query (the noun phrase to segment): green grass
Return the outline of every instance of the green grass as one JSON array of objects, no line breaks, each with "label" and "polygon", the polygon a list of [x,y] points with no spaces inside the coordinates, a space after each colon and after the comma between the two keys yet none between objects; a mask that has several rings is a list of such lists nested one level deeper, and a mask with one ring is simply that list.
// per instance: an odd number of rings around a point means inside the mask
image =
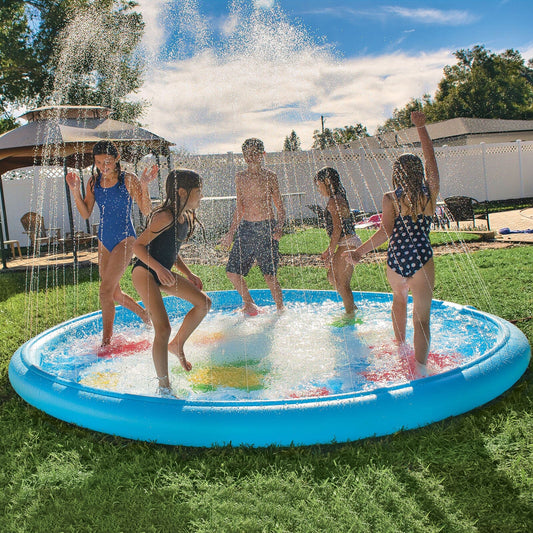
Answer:
[{"label": "green grass", "polygon": [[[34,283],[37,292],[32,299],[25,297],[25,275],[12,273],[0,275],[0,337],[2,341],[0,375],[0,420],[2,436],[0,443],[0,531],[5,532],[365,532],[530,532],[533,521],[533,389],[531,367],[517,384],[501,397],[474,411],[420,429],[352,443],[282,448],[228,448],[200,449],[154,445],[96,433],[59,421],[26,404],[11,388],[7,375],[8,360],[17,347],[39,330],[79,314],[98,309],[96,271],[81,270],[77,286],[72,283],[71,272],[63,270],[56,277],[57,289],[46,289],[44,274]],[[533,247],[521,247],[436,258],[437,282],[435,297],[469,304],[511,319],[524,319],[517,324],[532,342]],[[279,276],[284,287],[329,288],[322,268],[283,267]],[[354,289],[388,290],[381,265],[359,265],[353,280]],[[210,290],[230,288],[222,268],[194,267]],[[255,268],[248,278],[252,287],[266,286]],[[35,323],[27,324],[24,317],[31,302]],[[128,272],[124,279],[124,289],[133,292]]]}]

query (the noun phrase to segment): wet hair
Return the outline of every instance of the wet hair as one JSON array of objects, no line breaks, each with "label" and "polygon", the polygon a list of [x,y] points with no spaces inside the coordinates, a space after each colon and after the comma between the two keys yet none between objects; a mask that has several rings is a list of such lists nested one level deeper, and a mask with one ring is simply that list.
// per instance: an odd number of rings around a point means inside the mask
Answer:
[{"label": "wet hair", "polygon": [[329,198],[335,198],[338,196],[342,197],[343,202],[335,201],[337,211],[341,218],[345,218],[351,213],[346,191],[341,182],[340,176],[337,170],[331,167],[324,167],[316,173],[314,180],[315,184],[322,181],[326,187],[329,193]]},{"label": "wet hair", "polygon": [[[190,194],[193,189],[201,187],[202,180],[199,174],[192,170],[186,169],[173,170],[168,174],[165,187],[166,197],[161,205],[152,212],[148,219],[147,224],[149,224],[154,214],[164,211],[170,211],[173,216],[173,220],[172,224],[183,214],[187,219],[189,223],[189,231],[186,240],[188,240],[194,231],[196,223],[201,227],[205,237],[205,231],[201,222],[196,215],[195,210],[185,210]],[[188,192],[185,200],[182,202],[179,192],[180,187]],[[168,229],[169,225],[161,230],[161,232]]]},{"label": "wet hair", "polygon": [[[347,195],[346,191],[341,182],[340,176],[337,170],[331,167],[324,167],[318,171],[315,176],[314,179],[315,184],[319,182],[324,183],[329,193],[330,197],[335,197],[333,196],[339,195],[345,200],[347,201]],[[328,180],[328,183],[325,181]]]},{"label": "wet hair", "polygon": [[[91,178],[89,184],[93,188],[96,180],[98,180],[101,174],[99,170],[95,173],[95,156],[100,155],[109,155],[113,157],[118,158],[120,154],[115,144],[111,141],[102,140],[98,142],[94,145],[92,150],[93,160],[91,172]],[[121,171],[120,160],[117,160],[116,164],[116,168],[118,175],[119,183],[124,184],[124,178]]]},{"label": "wet hair", "polygon": [[253,148],[262,153],[265,151],[263,141],[257,138],[248,138],[250,139],[246,139],[242,145],[242,152],[244,152],[248,150]]},{"label": "wet hair", "polygon": [[425,205],[421,205],[424,199],[427,206],[427,196],[424,190],[425,184],[425,179],[424,166],[422,160],[417,156],[411,153],[406,153],[399,156],[393,164],[392,182],[395,189],[402,188],[402,197],[406,199],[410,207],[412,214],[417,214],[425,209]]}]

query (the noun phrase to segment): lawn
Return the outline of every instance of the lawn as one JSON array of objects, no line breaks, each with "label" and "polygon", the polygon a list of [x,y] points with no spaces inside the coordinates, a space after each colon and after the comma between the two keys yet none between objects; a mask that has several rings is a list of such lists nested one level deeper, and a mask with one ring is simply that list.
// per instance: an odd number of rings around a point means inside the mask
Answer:
[{"label": "lawn", "polygon": [[[24,403],[11,388],[7,375],[8,360],[19,345],[40,330],[77,315],[98,309],[97,270],[82,269],[74,284],[70,269],[45,273],[28,281],[24,274],[7,273],[0,276],[0,394],[1,454],[0,531],[5,532],[360,532],[468,532],[529,532],[533,523],[533,384],[531,367],[513,388],[492,402],[469,413],[416,430],[355,442],[305,447],[229,448],[201,449],[155,445],[103,435],[59,421]],[[533,247],[519,247],[436,257],[437,283],[434,297],[474,306],[514,321],[532,343]],[[329,289],[323,268],[282,267],[279,277],[283,287]],[[388,290],[382,265],[358,265],[352,287],[372,291]],[[194,266],[209,290],[230,289],[223,267]],[[250,285],[256,289],[266,286],[255,268],[250,275]],[[322,251],[326,246],[311,240],[310,245],[299,244],[301,253],[313,253],[311,245]],[[133,293],[129,270],[122,286]],[[25,294],[28,283],[37,291],[30,298]]]}]

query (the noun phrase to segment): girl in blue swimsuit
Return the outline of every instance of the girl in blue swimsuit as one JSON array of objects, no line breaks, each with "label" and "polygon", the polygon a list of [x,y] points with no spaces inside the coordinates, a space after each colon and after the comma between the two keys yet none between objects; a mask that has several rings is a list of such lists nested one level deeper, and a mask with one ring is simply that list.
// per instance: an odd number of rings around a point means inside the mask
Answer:
[{"label": "girl in blue swimsuit", "polygon": [[414,352],[416,369],[420,375],[427,375],[426,363],[430,344],[430,313],[434,284],[434,269],[433,254],[429,239],[429,231],[432,218],[434,214],[440,185],[438,169],[432,142],[425,126],[426,119],[424,113],[416,111],[411,114],[412,122],[417,128],[425,161],[425,177],[423,164],[419,157],[412,154],[404,154],[395,161],[393,168],[393,184],[396,190],[386,193],[383,197],[381,227],[371,238],[354,251],[345,253],[348,260],[355,265],[368,252],[378,247],[389,239],[389,245],[387,255],[387,277],[393,291],[392,320],[396,340],[400,346],[405,345],[406,335],[407,309],[408,292],[411,291],[413,300]]},{"label": "girl in blue swimsuit", "polygon": [[81,196],[81,183],[79,175],[73,171],[67,174],[66,179],[75,200],[77,208],[84,219],[89,218],[96,202],[100,212],[100,220],[98,232],[98,254],[99,272],[101,280],[99,295],[102,312],[103,329],[102,346],[108,345],[111,341],[115,311],[115,302],[134,312],[146,323],[150,323],[148,312],[121,290],[120,280],[131,260],[134,240],[136,236],[131,217],[132,201],[136,201],[143,215],[147,216],[151,210],[151,203],[148,191],[148,183],[157,177],[157,166],[144,171],[140,179],[131,173],[123,172],[120,167],[120,155],[115,145],[109,141],[99,141],[93,148],[93,163],[92,176],[88,183],[85,198]]},{"label": "girl in blue swimsuit", "polygon": [[[147,227],[134,243],[133,250],[137,257],[132,274],[132,280],[148,311],[154,326],[155,334],[152,351],[154,364],[159,384],[159,392],[164,395],[171,394],[168,367],[168,352],[175,353],[185,371],[191,371],[192,365],[186,358],[184,351],[184,344],[206,315],[211,306],[211,299],[202,291],[203,285],[201,279],[190,271],[179,255],[180,246],[194,231],[195,211],[199,206],[201,198],[201,180],[198,174],[190,170],[176,170],[169,173],[166,183],[166,198],[162,205],[153,212],[147,223]],[[171,326],[163,301],[161,291],[185,299],[193,305],[192,309],[186,314],[177,333],[170,343]],[[180,275],[171,271],[173,264],[184,275]]]}]

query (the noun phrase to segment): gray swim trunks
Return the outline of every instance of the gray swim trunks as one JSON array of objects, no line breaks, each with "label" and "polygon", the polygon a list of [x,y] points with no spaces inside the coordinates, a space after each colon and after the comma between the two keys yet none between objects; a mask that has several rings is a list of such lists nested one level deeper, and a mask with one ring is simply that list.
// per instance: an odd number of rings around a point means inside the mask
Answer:
[{"label": "gray swim trunks", "polygon": [[279,262],[279,242],[272,237],[273,230],[276,225],[276,220],[267,220],[255,222],[243,220],[240,224],[235,235],[226,270],[228,272],[246,276],[256,260],[263,275],[276,275]]}]

